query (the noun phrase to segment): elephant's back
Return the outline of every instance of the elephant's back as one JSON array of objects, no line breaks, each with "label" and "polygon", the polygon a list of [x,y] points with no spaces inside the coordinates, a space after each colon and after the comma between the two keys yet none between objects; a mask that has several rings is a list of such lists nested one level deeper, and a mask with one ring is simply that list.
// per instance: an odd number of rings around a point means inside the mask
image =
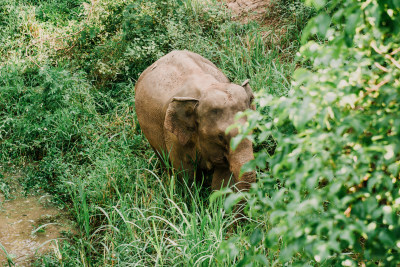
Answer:
[{"label": "elephant's back", "polygon": [[212,76],[219,82],[227,83],[229,80],[211,61],[195,53],[184,50],[183,51],[177,50],[178,51],[173,51],[162,57],[146,69],[140,76],[137,82],[135,91],[147,90],[150,93],[158,93],[160,98],[164,98],[165,94],[170,94],[170,97],[174,95],[180,88],[189,76],[198,74],[199,76],[201,75],[208,74]]}]

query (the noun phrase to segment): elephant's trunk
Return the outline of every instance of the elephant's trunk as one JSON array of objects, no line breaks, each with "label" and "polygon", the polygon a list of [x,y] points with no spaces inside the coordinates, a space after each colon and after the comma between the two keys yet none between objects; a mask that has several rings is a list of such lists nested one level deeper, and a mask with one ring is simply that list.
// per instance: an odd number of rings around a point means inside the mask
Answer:
[{"label": "elephant's trunk", "polygon": [[249,139],[244,139],[234,151],[230,151],[229,159],[230,167],[230,171],[233,173],[235,181],[235,185],[238,191],[248,191],[252,183],[256,182],[256,174],[254,171],[250,172],[241,173],[241,167],[249,161],[254,159],[252,143]]}]

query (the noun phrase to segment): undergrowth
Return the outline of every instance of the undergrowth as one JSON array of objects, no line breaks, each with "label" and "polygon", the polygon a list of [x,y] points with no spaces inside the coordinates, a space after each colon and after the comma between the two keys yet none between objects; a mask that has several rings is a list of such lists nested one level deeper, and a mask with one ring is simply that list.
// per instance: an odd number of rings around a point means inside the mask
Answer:
[{"label": "undergrowth", "polygon": [[[257,224],[251,217],[244,223],[236,223],[234,216],[225,213],[223,198],[209,202],[210,189],[203,187],[201,182],[194,184],[176,181],[173,170],[163,167],[150,148],[138,125],[134,107],[134,84],[142,71],[161,56],[175,49],[187,49],[200,54],[214,62],[232,81],[239,84],[249,77],[254,92],[262,88],[269,94],[277,96],[286,95],[290,88],[291,75],[296,67],[294,56],[299,47],[300,32],[312,11],[301,4],[278,3],[292,6],[297,12],[282,12],[286,17],[283,32],[271,26],[265,28],[254,22],[243,24],[231,20],[228,11],[217,2],[202,4],[190,1],[144,1],[102,0],[89,2],[80,0],[68,1],[52,0],[46,1],[0,0],[0,73],[0,172],[15,168],[24,168],[27,175],[20,180],[28,192],[43,190],[52,194],[55,200],[67,210],[75,220],[78,234],[71,240],[56,243],[56,252],[41,256],[35,264],[39,266],[65,265],[70,266],[158,265],[227,265],[238,263],[249,244],[244,237],[252,233]],[[220,243],[228,237],[236,239],[242,249],[232,250],[228,257],[222,256]],[[266,146],[274,146],[273,142],[256,145],[256,150]],[[272,263],[275,259],[274,254],[268,256]],[[268,30],[277,34],[263,35]]]}]

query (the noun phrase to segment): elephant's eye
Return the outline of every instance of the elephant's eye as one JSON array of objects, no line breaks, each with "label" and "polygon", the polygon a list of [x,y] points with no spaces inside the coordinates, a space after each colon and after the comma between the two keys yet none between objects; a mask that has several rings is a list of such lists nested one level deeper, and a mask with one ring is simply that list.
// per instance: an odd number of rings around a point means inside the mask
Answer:
[{"label": "elephant's eye", "polygon": [[224,134],[220,133],[218,135],[218,139],[222,142],[224,142],[225,141],[224,136]]},{"label": "elephant's eye", "polygon": [[212,108],[211,113],[215,115],[218,115],[222,112],[221,111],[220,109],[213,109]]},{"label": "elephant's eye", "polygon": [[252,104],[254,100],[254,96],[252,95],[250,98],[250,104]]}]

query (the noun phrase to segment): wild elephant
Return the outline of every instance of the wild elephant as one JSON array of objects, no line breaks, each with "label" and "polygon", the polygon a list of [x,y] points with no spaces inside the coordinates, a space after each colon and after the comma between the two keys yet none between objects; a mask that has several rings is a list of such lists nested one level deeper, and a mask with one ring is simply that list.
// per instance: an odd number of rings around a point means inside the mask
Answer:
[{"label": "wild elephant", "polygon": [[[234,152],[230,147],[230,140],[237,134],[237,130],[233,130],[226,134],[226,128],[234,123],[235,113],[251,108],[254,96],[251,89],[246,81],[242,86],[231,83],[227,77],[211,62],[200,55],[187,51],[173,51],[159,59],[142,73],[135,86],[135,103],[138,120],[144,134],[159,157],[163,154],[168,156],[174,168],[186,170],[193,175],[193,162],[197,161],[197,168],[212,173],[211,188],[216,190],[233,182],[238,190],[247,190],[255,179],[255,172],[239,173],[243,164],[253,159],[253,150],[251,141],[247,140],[242,141]],[[246,122],[243,117],[241,123]]]}]

